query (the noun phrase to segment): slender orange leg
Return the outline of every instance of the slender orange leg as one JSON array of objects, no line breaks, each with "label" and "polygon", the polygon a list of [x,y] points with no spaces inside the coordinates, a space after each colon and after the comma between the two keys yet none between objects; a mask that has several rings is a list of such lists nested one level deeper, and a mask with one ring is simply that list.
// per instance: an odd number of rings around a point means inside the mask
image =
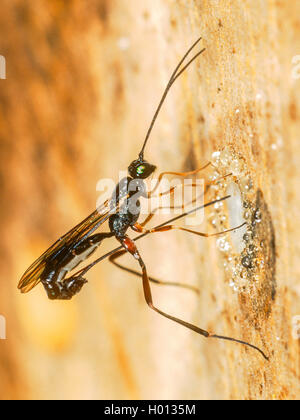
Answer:
[{"label": "slender orange leg", "polygon": [[[109,257],[109,261],[122,270],[130,273],[139,277],[143,277],[141,273],[137,271],[127,267],[123,265],[116,261],[120,258],[120,257],[126,253],[126,250],[122,250],[117,252]],[[175,282],[168,282],[162,281],[152,277],[149,277],[149,281],[154,283],[158,285],[167,286],[172,286],[184,288],[188,289],[198,294],[199,294],[199,289],[198,289],[194,286],[186,284]],[[162,207],[157,207],[145,220],[141,226],[143,226],[150,221],[153,216],[154,216],[155,212],[164,207],[160,206]],[[170,190],[170,191],[161,194],[169,193],[172,194],[174,191],[175,187]],[[176,208],[175,206],[171,206],[171,208]],[[134,228],[133,226],[133,230],[137,230]],[[192,200],[195,201],[196,199]]]},{"label": "slender orange leg", "polygon": [[182,172],[162,172],[159,176],[156,184],[152,190],[147,193],[148,194],[148,198],[150,198],[157,189],[162,179],[165,175],[174,175],[178,176],[183,177],[194,175],[205,169],[213,163],[209,162],[207,164],[202,167],[192,171]]},{"label": "slender orange leg", "polygon": [[210,337],[210,333],[194,325],[184,321],[180,319],[170,315],[162,311],[154,306],[151,292],[150,283],[145,264],[141,257],[137,248],[133,240],[131,240],[127,235],[120,240],[121,243],[127,252],[129,252],[138,262],[142,270],[142,275],[144,294],[146,302],[150,308],[163,316],[176,322],[206,337]]},{"label": "slender orange leg", "polygon": [[174,225],[166,225],[162,227],[150,229],[146,229],[141,225],[137,223],[131,227],[134,231],[141,233],[149,233],[164,232],[177,229],[180,230],[191,233],[195,234],[202,237],[210,237],[222,235],[233,231],[238,229],[245,225],[248,222],[244,222],[244,223],[234,228],[233,228],[223,231],[210,234],[196,231],[192,230],[182,227]]},{"label": "slender orange leg", "polygon": [[[182,208],[183,211],[184,207],[184,204],[181,206],[173,206],[175,205],[169,206],[159,206],[154,209],[146,218],[141,224],[141,226],[145,226],[153,217],[158,210],[166,208],[171,209],[177,209]],[[169,190],[161,193],[156,197],[160,197],[164,195],[173,195],[176,188],[181,187],[181,186],[177,185],[173,187]],[[199,185],[197,184],[194,183],[190,184],[184,186],[186,187],[195,187]],[[186,204],[187,205],[189,205],[195,202],[197,198],[198,199],[199,199],[199,195],[198,197]]]},{"label": "slender orange leg", "polygon": [[209,332],[183,320],[179,318],[173,316],[161,310],[155,306],[153,300],[151,291],[150,282],[147,272],[145,264],[139,253],[134,241],[130,239],[126,234],[125,236],[118,239],[126,251],[130,253],[138,262],[141,268],[142,272],[142,276],[144,296],[147,304],[150,308],[156,312],[164,317],[169,319],[207,338],[213,338],[231,341],[245,345],[254,349],[260,353],[267,361],[269,359],[262,350],[255,346],[247,342],[230,337],[224,336],[220,336]]},{"label": "slender orange leg", "polygon": [[[141,273],[125,266],[116,261],[118,259],[122,256],[127,252],[126,250],[122,250],[117,252],[109,257],[109,261],[122,270],[132,274],[139,277],[143,277]],[[168,282],[162,281],[152,277],[149,277],[149,281],[155,284],[162,286],[171,286],[184,288],[192,291],[196,293],[197,294],[199,294],[199,289],[191,285],[175,282]]]},{"label": "slender orange leg", "polygon": [[[181,206],[173,206],[167,207],[159,206],[152,211],[140,225],[140,226],[144,226],[149,223],[149,222],[154,216],[157,211],[164,208],[174,209],[178,209],[183,207]],[[233,174],[229,173],[224,176],[220,176],[220,177],[212,181],[205,186],[204,195],[206,194],[211,186],[216,184],[222,180],[232,175]],[[209,163],[204,167],[194,171],[183,173],[165,172],[160,175],[162,178],[162,175],[167,174],[190,174],[198,172],[203,169],[209,165],[213,164]],[[172,195],[178,186],[173,186],[170,190],[163,192],[158,195],[158,197],[169,194]],[[202,196],[198,196],[193,200],[185,204],[188,205],[193,204],[196,200],[200,198]],[[196,184],[190,184],[185,186],[186,187],[194,187],[198,185]],[[151,194],[154,192],[158,185],[159,184],[157,184],[154,190],[152,190]]]}]

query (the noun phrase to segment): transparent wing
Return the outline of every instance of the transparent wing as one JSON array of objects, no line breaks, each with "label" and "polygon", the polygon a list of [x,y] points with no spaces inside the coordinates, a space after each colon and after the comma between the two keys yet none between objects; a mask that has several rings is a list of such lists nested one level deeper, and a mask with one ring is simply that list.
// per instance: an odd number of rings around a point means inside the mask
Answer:
[{"label": "transparent wing", "polygon": [[85,219],[73,228],[48,248],[26,271],[20,279],[18,286],[22,293],[26,293],[33,289],[40,281],[40,278],[45,268],[47,262],[56,257],[62,252],[67,249],[75,249],[77,245],[86,238],[95,230],[106,221],[111,214],[115,211],[117,207],[110,208],[110,201],[107,201]]}]

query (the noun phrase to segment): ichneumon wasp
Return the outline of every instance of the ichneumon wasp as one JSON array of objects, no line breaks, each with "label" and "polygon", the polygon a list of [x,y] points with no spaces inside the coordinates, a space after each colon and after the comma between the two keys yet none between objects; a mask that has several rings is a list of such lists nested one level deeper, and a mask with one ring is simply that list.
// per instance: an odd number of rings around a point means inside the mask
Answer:
[{"label": "ichneumon wasp", "polygon": [[[171,174],[184,177],[188,175],[194,175],[207,167],[210,163],[199,169],[188,172],[167,172],[161,173],[155,186],[151,191],[148,192],[144,181],[155,171],[156,166],[144,159],[144,152],[153,127],[161,108],[172,85],[194,60],[204,52],[206,48],[202,49],[184,64],[188,56],[201,39],[200,37],[188,50],[178,64],[173,72],[155,112],[138,156],[128,167],[128,176],[122,179],[117,185],[113,196],[81,222],[58,240],[28,268],[22,277],[18,286],[22,293],[27,293],[39,283],[42,283],[50,299],[70,299],[79,292],[87,281],[83,276],[93,266],[107,257],[117,266],[127,271],[142,277],[143,290],[146,302],[150,308],[159,314],[207,338],[214,338],[232,341],[248,346],[260,352],[264,358],[269,359],[262,350],[247,342],[229,337],[213,334],[185,321],[164,312],[154,305],[150,285],[150,281],[162,283],[148,276],[145,264],[135,243],[139,239],[151,233],[178,229],[204,237],[215,236],[239,228],[239,227],[210,235],[174,225],[173,222],[197,210],[193,209],[149,230],[144,227],[154,214],[150,214],[142,224],[138,223],[140,212],[140,198],[150,199],[156,190],[163,176]],[[103,240],[114,236],[121,245],[71,276],[66,278],[67,273],[71,271],[90,256],[96,250]],[[138,261],[142,273],[126,268],[115,261],[127,251]],[[108,221],[110,231],[92,234],[106,221]],[[141,234],[134,241],[126,234],[129,228]],[[134,199],[135,211],[131,211]],[[216,201],[204,205],[203,208],[216,202]],[[172,194],[173,188],[166,193]],[[228,198],[224,197],[218,201]]]}]

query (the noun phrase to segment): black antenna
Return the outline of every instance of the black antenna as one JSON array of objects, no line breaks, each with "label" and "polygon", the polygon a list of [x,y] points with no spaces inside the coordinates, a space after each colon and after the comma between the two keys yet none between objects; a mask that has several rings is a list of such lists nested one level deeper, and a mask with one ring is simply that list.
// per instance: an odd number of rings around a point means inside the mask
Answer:
[{"label": "black antenna", "polygon": [[180,61],[179,63],[172,74],[172,75],[166,87],[152,120],[148,130],[141,150],[139,154],[139,158],[143,161],[145,147],[146,145],[157,117],[166,97],[171,87],[175,81],[187,68],[195,59],[205,51],[205,47],[193,57],[191,59],[179,72],[180,65],[181,66],[186,58],[195,46],[199,43],[202,38],[201,36],[189,49]]}]

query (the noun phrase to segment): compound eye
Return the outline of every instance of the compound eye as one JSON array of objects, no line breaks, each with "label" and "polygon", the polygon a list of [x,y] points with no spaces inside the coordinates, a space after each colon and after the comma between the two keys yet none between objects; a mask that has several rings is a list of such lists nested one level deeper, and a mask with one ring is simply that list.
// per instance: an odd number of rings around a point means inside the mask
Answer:
[{"label": "compound eye", "polygon": [[139,175],[145,174],[144,173],[146,169],[145,165],[139,165],[136,170],[136,173]]}]

